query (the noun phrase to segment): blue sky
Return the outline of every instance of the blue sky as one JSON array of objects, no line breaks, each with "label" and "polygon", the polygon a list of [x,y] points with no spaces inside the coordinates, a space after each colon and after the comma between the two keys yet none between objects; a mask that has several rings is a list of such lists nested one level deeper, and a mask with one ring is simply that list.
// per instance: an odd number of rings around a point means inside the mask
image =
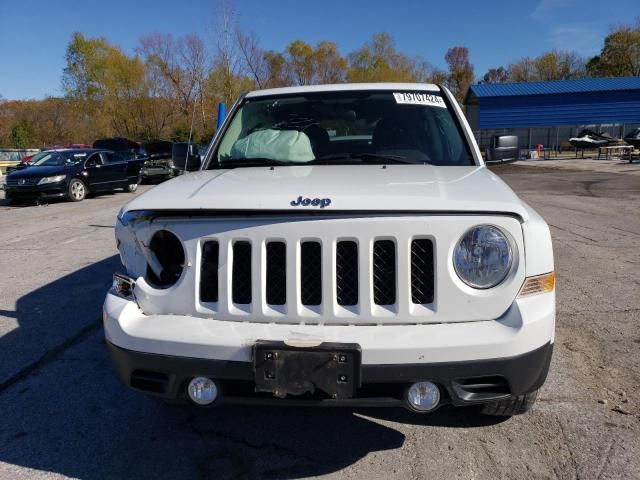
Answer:
[{"label": "blue sky", "polygon": [[[244,29],[255,31],[265,49],[281,50],[293,39],[299,38],[311,43],[326,39],[336,41],[342,53],[346,54],[363,44],[374,32],[387,31],[394,36],[398,49],[410,55],[420,55],[436,66],[444,67],[444,55],[448,47],[459,45],[468,47],[478,78],[490,67],[504,65],[524,55],[535,56],[550,48],[571,49],[585,55],[597,54],[611,25],[630,23],[640,14],[639,0],[618,0],[604,4],[593,0],[419,1],[385,0],[351,1],[347,0],[297,1],[234,0],[237,20]],[[191,32],[200,34],[207,43],[214,44],[217,13],[221,11],[221,0],[0,0],[0,95],[6,99],[38,98],[61,94],[60,83],[66,45],[75,30],[90,36],[103,36],[129,53],[133,53],[139,36],[155,32],[182,34]]]}]

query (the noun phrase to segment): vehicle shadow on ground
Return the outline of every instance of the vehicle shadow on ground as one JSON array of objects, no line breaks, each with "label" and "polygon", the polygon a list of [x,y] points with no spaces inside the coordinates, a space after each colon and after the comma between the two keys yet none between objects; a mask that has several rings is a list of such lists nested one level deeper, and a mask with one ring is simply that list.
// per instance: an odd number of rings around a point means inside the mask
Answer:
[{"label": "vehicle shadow on ground", "polygon": [[11,384],[19,380],[40,363],[67,346],[69,342],[100,327],[101,309],[106,291],[110,285],[113,272],[121,270],[119,256],[115,255],[89,265],[24,295],[17,300],[15,310],[0,310],[0,315],[17,320],[17,327],[0,337],[0,392]]},{"label": "vehicle shadow on ground", "polygon": [[[90,329],[55,346],[31,368],[0,388],[0,477],[5,463],[11,473],[16,466],[83,479],[134,478],[172,479],[179,478],[299,478],[338,472],[372,453],[403,448],[406,436],[392,422],[437,427],[467,428],[495,423],[500,420],[477,416],[468,411],[444,408],[431,415],[417,416],[403,410],[332,408],[300,408],[225,406],[208,409],[168,404],[129,390],[119,382],[111,366],[98,319],[101,304],[112,273],[120,265],[114,256],[79,270],[25,295],[18,300],[15,315],[21,326],[0,339],[0,365],[40,338],[56,337],[58,331],[79,332],[88,324]],[[76,319],[76,325],[65,324],[66,319]]]}]

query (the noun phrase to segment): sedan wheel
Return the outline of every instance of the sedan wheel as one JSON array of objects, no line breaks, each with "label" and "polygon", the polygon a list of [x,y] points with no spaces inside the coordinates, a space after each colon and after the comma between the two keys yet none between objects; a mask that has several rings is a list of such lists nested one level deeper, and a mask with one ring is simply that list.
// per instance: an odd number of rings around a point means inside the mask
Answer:
[{"label": "sedan wheel", "polygon": [[68,198],[72,201],[77,202],[82,201],[86,197],[87,191],[86,187],[82,181],[77,179],[73,179],[70,183],[68,189]]}]

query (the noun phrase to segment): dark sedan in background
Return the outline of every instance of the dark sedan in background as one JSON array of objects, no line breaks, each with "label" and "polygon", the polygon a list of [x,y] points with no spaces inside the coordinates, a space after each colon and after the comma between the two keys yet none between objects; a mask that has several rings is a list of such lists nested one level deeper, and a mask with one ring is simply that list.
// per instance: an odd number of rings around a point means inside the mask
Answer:
[{"label": "dark sedan in background", "polygon": [[84,199],[87,194],[124,189],[131,192],[135,191],[140,181],[140,175],[143,159],[126,159],[108,150],[86,149],[64,149],[47,151],[27,167],[9,173],[5,179],[5,198],[10,201],[19,200],[33,200],[51,198],[65,198],[76,202]]}]

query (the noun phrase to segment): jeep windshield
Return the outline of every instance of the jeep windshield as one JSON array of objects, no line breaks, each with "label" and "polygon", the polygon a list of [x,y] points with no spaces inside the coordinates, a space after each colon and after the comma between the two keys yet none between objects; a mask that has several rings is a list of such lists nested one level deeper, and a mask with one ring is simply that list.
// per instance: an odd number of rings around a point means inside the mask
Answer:
[{"label": "jeep windshield", "polygon": [[369,90],[365,91],[340,91],[246,98],[235,112],[212,155],[207,168],[211,169],[268,166],[363,164],[425,164],[454,166],[475,164],[449,101],[436,91]]}]

